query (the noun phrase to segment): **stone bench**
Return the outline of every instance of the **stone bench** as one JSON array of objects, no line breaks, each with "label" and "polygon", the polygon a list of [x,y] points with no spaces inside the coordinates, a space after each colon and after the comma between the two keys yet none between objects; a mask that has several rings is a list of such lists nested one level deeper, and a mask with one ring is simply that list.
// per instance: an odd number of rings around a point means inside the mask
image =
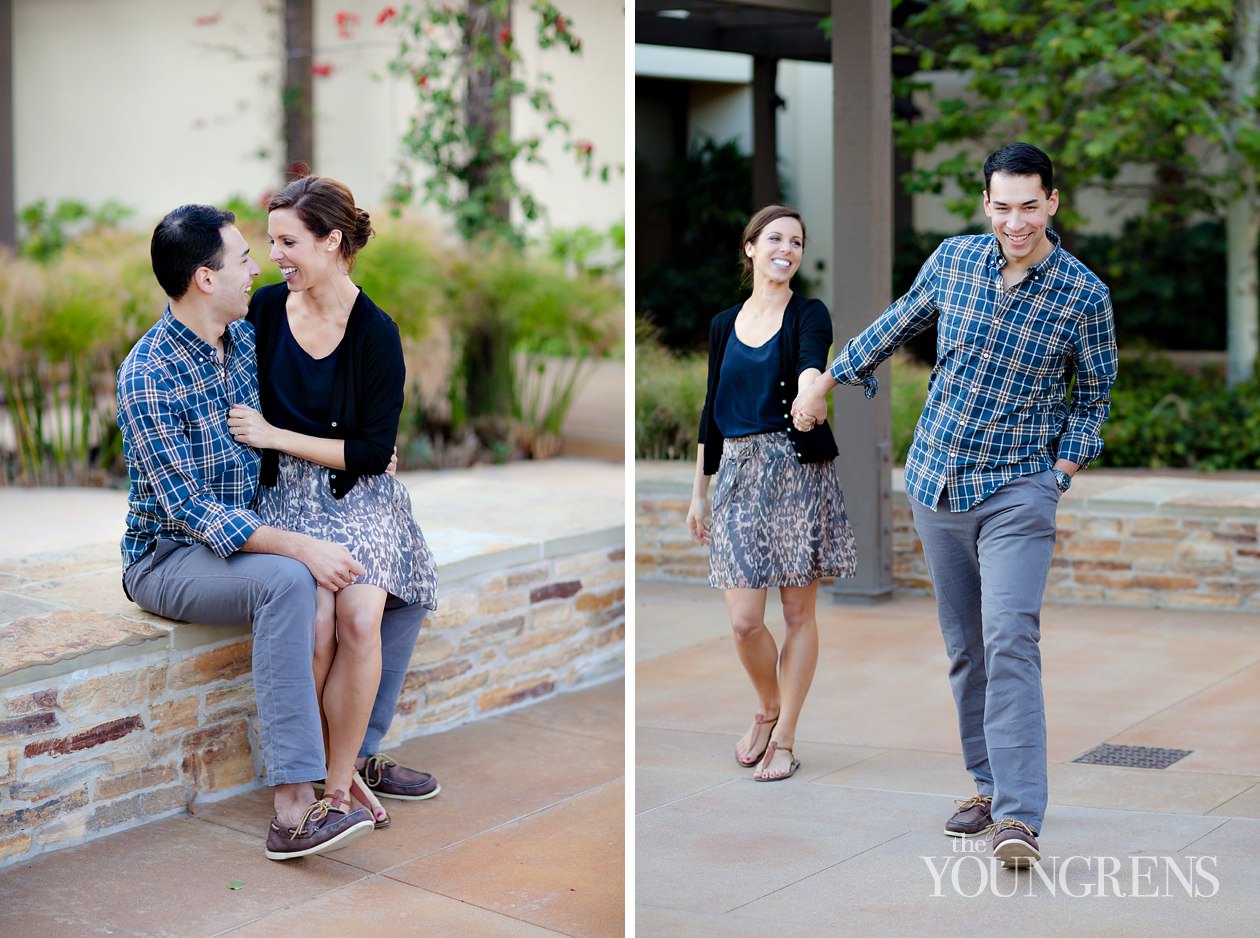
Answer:
[{"label": "stone bench", "polygon": [[[1260,610],[1260,474],[1237,473],[1217,475],[1100,470],[1087,470],[1078,476],[1058,509],[1058,538],[1046,596],[1048,601],[1097,603],[1158,608]],[[685,527],[693,468],[691,464],[644,462],[636,466],[636,575],[641,578],[707,580],[707,550],[691,542]],[[893,476],[893,579],[896,589],[928,592],[930,584],[899,470]]]},{"label": "stone bench", "polygon": [[[0,866],[185,810],[197,799],[215,800],[261,784],[248,628],[176,623],[140,611],[121,593],[118,539],[102,529],[102,518],[114,519],[120,535],[126,497],[122,493],[45,489],[24,492],[0,489],[6,545],[34,544],[32,553],[0,557]],[[624,501],[621,466],[563,461],[402,476],[439,565],[439,610],[422,629],[386,745],[455,726],[624,673]],[[59,526],[61,545],[49,546],[47,524]]]}]

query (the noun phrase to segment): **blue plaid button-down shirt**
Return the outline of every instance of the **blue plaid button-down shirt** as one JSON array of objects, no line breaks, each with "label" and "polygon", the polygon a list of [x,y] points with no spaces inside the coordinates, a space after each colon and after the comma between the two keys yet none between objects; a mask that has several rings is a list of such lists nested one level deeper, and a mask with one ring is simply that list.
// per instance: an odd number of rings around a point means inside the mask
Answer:
[{"label": "blue plaid button-down shirt", "polygon": [[[928,396],[905,464],[906,492],[922,505],[935,509],[944,487],[951,512],[971,509],[1012,479],[1051,468],[1058,458],[1087,466],[1104,448],[1099,433],[1110,407],[1109,393],[1117,372],[1117,351],[1109,290],[1093,273],[1060,246],[1057,234],[1046,230],[1055,248],[1016,285],[1006,290],[1001,272],[1006,262],[992,234],[946,239],[922,267],[910,290],[841,350],[829,369],[836,382],[877,387],[872,371],[907,340],[935,323],[937,327],[937,360],[928,380]],[[1073,378],[1071,401],[1066,396]]]},{"label": "blue plaid button-down shirt", "polygon": [[258,485],[260,452],[234,442],[227,428],[228,409],[237,402],[260,410],[253,326],[241,321],[230,324],[224,335],[224,363],[215,361],[214,348],[173,317],[168,307],[159,321],[138,342],[120,366],[117,383],[118,419],[130,481],[129,506],[122,546],[124,570],[143,556],[159,538],[205,545],[223,558],[239,549],[262,522],[250,508]]}]

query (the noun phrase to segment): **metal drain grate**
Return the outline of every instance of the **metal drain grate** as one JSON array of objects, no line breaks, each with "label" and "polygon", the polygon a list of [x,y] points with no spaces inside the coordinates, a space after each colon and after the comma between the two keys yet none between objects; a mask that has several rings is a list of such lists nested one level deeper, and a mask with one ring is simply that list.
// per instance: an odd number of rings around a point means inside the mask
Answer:
[{"label": "metal drain grate", "polygon": [[1124,745],[1102,744],[1073,760],[1076,763],[1160,769],[1166,768],[1193,752],[1192,750]]}]

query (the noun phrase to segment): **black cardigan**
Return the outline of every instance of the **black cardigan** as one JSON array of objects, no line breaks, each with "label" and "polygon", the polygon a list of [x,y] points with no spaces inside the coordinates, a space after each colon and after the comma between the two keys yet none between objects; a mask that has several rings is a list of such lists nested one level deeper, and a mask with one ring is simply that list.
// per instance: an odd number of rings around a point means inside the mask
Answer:
[{"label": "black cardigan", "polygon": [[[791,425],[790,406],[797,395],[799,375],[809,367],[826,371],[828,364],[827,356],[833,336],[830,314],[824,303],[793,293],[784,312],[780,335],[779,385],[781,389],[784,418],[784,426],[793,442],[800,463],[827,462],[838,456],[838,449],[828,424],[825,420],[810,431],[800,432]],[[712,405],[715,400],[721,363],[742,303],[720,312],[710,324],[707,391],[700,422],[698,440],[705,446],[703,471],[706,476],[718,471],[724,438],[712,413]]]},{"label": "black cardigan", "polygon": [[[360,290],[351,310],[336,367],[328,437],[345,439],[345,470],[331,470],[330,487],[335,498],[341,499],[363,475],[383,474],[392,458],[402,408],[405,373],[400,334],[395,322]],[[256,329],[260,393],[263,417],[271,421],[276,407],[276,397],[268,379],[268,367],[274,355],[289,293],[286,283],[263,286],[252,295],[248,317]],[[275,486],[278,467],[278,452],[264,450],[259,478],[262,485]]]}]

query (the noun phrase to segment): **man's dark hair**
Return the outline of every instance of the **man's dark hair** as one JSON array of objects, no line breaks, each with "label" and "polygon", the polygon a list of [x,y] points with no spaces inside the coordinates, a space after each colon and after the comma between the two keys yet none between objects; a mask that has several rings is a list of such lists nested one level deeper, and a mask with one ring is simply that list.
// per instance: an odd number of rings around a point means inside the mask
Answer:
[{"label": "man's dark hair", "polygon": [[1053,191],[1053,165],[1051,159],[1045,152],[1030,144],[1018,142],[1003,147],[990,154],[984,163],[985,192],[989,190],[992,175],[997,172],[1018,176],[1039,176],[1047,198]]},{"label": "man's dark hair", "polygon": [[167,296],[174,300],[180,300],[187,291],[194,273],[202,266],[218,271],[224,265],[222,228],[235,223],[235,213],[206,205],[189,204],[179,207],[166,215],[154,230],[151,242],[151,261],[155,276]]}]

